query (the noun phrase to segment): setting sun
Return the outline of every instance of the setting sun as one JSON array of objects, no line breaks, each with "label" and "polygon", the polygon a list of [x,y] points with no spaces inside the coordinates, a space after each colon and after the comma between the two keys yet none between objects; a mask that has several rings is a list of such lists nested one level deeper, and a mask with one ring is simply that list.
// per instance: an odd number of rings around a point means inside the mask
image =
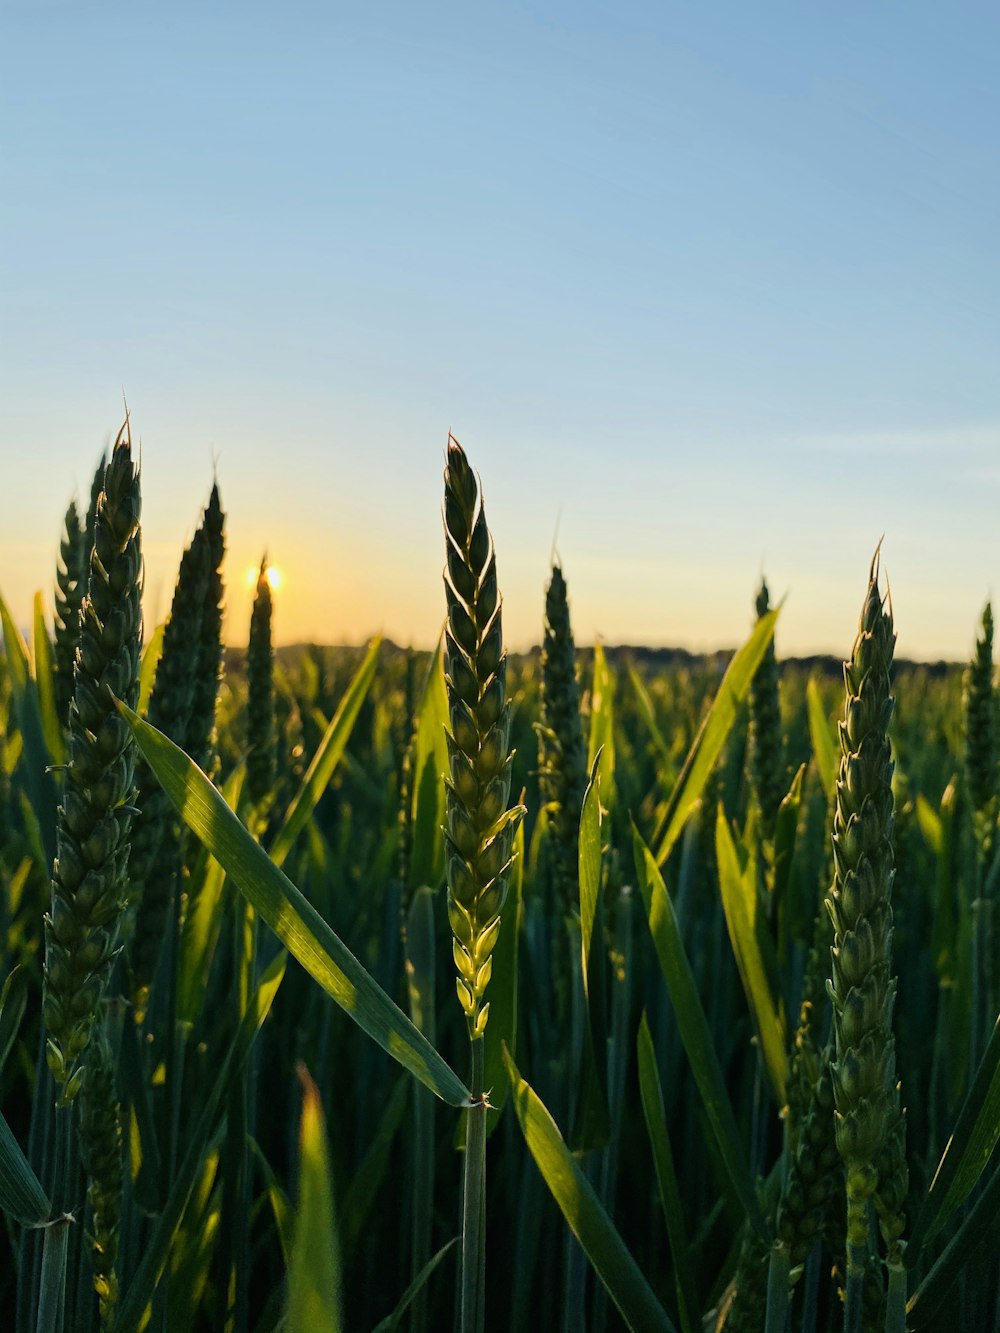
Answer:
[{"label": "setting sun", "polygon": [[[268,566],[266,574],[270,588],[275,591],[282,587],[284,580],[283,570],[275,566]],[[259,572],[259,566],[252,566],[247,569],[245,583],[248,589],[256,588]]]}]

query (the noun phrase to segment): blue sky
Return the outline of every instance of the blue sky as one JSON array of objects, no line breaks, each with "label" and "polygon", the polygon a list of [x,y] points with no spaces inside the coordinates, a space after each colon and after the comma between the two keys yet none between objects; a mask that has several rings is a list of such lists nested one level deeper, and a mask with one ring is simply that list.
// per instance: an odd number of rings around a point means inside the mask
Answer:
[{"label": "blue sky", "polygon": [[902,654],[966,657],[981,606],[1000,576],[1000,169],[999,17],[985,6],[720,4],[155,5],[7,3],[0,7],[0,291],[0,589],[25,621],[34,587],[50,587],[62,513],[120,422],[123,386],[142,445],[149,619],[165,612],[177,562],[217,469],[230,523],[230,640],[246,641],[246,570],[266,548],[287,577],[277,605],[280,637],[357,641],[379,629],[404,642],[431,643],[442,620],[440,502],[444,439],[452,428],[482,475],[512,645],[537,641],[553,534],[568,578],[578,639],[723,646],[745,635],[759,572],[786,598],[778,651],[850,650],[871,552],[882,534]]}]

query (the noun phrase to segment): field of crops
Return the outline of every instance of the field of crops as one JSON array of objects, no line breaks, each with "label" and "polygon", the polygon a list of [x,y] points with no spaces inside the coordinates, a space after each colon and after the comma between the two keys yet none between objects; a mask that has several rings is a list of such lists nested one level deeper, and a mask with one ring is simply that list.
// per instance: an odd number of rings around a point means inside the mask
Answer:
[{"label": "field of crops", "polygon": [[25,637],[1,602],[0,720],[0,1329],[64,1333],[209,1330],[255,1333],[566,1331],[992,1330],[1000,1327],[1000,964],[997,715],[989,607],[966,672],[893,663],[893,618],[878,560],[855,572],[860,629],[842,670],[775,660],[769,591],[747,581],[748,639],[730,660],[672,660],[574,646],[565,570],[539,570],[539,654],[506,659],[501,618],[504,551],[495,554],[476,474],[452,440],[445,466],[441,646],[431,655],[374,642],[365,650],[272,651],[272,590],[262,565],[246,654],[222,649],[226,515],[215,487],[183,557],[166,625],[142,625],[140,483],[126,426],[96,477],[87,514],[69,507],[58,565]]}]

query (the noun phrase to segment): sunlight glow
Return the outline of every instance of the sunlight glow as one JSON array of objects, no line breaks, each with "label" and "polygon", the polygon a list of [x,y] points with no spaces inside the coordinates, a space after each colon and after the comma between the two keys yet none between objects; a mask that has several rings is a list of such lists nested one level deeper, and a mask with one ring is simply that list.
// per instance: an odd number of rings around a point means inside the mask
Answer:
[{"label": "sunlight glow", "polygon": [[[275,566],[268,566],[266,574],[271,590],[275,591],[282,587],[284,580],[283,570]],[[248,589],[255,589],[259,573],[259,567],[253,566],[247,569],[245,577],[245,584]]]}]

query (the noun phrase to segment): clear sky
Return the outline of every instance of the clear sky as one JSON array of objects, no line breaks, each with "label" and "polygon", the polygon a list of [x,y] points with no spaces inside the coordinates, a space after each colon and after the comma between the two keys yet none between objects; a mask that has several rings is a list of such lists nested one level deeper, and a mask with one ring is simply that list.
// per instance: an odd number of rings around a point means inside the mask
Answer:
[{"label": "clear sky", "polygon": [[442,620],[441,468],[450,427],[482,475],[512,646],[537,642],[554,533],[569,584],[577,638],[717,648],[744,638],[760,571],[785,602],[778,652],[849,651],[873,548],[883,533],[901,655],[967,657],[983,602],[1000,584],[1000,13],[993,5],[737,3],[222,3],[5,0],[0,5],[0,587],[23,624],[36,586],[50,590],[62,514],[121,421],[123,386],[142,442],[148,620],[165,613],[178,560],[217,470],[230,525],[230,641],[245,642],[250,604],[244,574],[266,548],[285,576],[276,614],[279,639],[358,642],[379,629],[404,643],[431,644]]}]

